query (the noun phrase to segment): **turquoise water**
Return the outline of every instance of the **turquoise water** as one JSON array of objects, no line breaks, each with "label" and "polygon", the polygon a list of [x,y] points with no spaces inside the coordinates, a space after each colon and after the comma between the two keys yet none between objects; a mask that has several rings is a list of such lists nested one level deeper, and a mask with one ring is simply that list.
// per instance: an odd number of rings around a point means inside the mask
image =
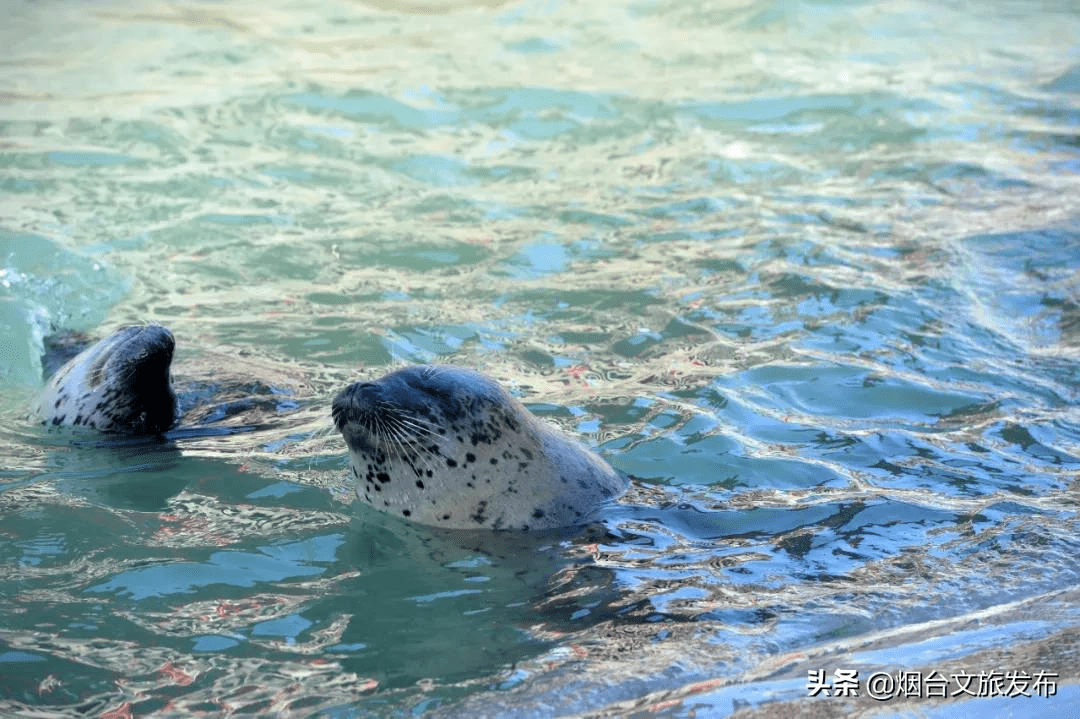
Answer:
[{"label": "turquoise water", "polygon": [[[303,716],[714,716],[775,709],[801,698],[843,713],[865,705],[805,696],[808,669],[1058,672],[1062,690],[1052,699],[966,701],[956,712],[1076,715],[1080,620],[1080,484],[1080,13],[1071,2],[467,2],[54,2],[7,2],[0,32],[0,360],[0,714],[7,716],[216,716],[233,713]],[[348,382],[406,362],[466,364],[498,377],[538,413],[576,433],[636,481],[596,527],[545,536],[445,535],[383,517],[351,502],[344,445],[329,423],[329,399]],[[176,374],[195,400],[274,390],[271,399],[214,427],[176,431],[168,443],[119,442],[44,430],[26,418],[26,404],[40,385],[43,338],[58,331],[102,332],[142,319],[167,324],[178,338]],[[949,705],[930,699],[919,710],[938,717]]]}]

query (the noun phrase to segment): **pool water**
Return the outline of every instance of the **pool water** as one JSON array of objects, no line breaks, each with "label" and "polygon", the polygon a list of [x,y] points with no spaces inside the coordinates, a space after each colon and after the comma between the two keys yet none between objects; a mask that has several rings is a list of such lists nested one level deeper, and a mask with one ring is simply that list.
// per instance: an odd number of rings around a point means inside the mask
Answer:
[{"label": "pool water", "polygon": [[[874,714],[1075,716],[1080,636],[1080,14],[1074,2],[657,1],[208,2],[11,1],[0,33],[0,457],[0,713],[4,716],[664,716],[668,717]],[[536,413],[579,436],[634,482],[590,527],[542,534],[435,532],[353,503],[344,444],[329,420],[330,399],[349,382],[418,361],[476,367],[503,382]],[[28,417],[47,336],[66,331],[101,336],[117,325],[152,319],[177,336],[176,378],[190,406],[240,399],[159,443],[47,430]],[[1055,689],[1027,697],[893,698],[808,696],[811,671],[835,681],[838,672],[1051,674]]]}]

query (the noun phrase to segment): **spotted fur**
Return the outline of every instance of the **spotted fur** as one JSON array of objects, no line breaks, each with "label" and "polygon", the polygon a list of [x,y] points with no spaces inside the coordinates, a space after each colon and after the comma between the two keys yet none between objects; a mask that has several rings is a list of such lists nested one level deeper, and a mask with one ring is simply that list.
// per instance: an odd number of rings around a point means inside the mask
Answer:
[{"label": "spotted fur", "polygon": [[347,445],[358,497],[372,506],[424,524],[450,528],[537,529],[569,526],[583,523],[600,503],[623,492],[626,481],[592,451],[536,417],[493,380],[470,370],[446,366],[412,366],[390,373],[376,382],[358,382],[344,389],[333,401],[332,416]]},{"label": "spotted fur", "polygon": [[39,397],[39,413],[45,424],[79,426],[104,432],[128,434],[157,434],[169,429],[177,420],[177,402],[170,375],[174,346],[173,336],[168,329],[156,324],[123,327],[80,353],[57,371]]}]

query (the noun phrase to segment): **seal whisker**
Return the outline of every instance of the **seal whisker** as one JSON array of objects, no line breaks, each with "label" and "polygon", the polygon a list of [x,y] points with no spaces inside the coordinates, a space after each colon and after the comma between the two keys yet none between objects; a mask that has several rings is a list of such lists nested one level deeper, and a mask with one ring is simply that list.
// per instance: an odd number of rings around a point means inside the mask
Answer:
[{"label": "seal whisker", "polygon": [[430,421],[418,416],[414,414],[408,414],[400,410],[400,408],[395,408],[392,417],[402,425],[413,431],[429,434],[438,434],[438,426]]},{"label": "seal whisker", "polygon": [[390,416],[385,418],[382,428],[384,438],[389,440],[390,444],[397,447],[395,455],[402,463],[415,469],[414,462],[418,461],[425,465],[424,470],[432,470],[429,459],[423,451],[416,437],[410,432],[403,430],[396,416]]},{"label": "seal whisker", "polygon": [[408,429],[411,433],[421,433],[429,435],[437,435],[438,432],[430,426],[426,426],[415,421],[415,418],[409,417],[397,417],[398,426]]},{"label": "seal whisker", "polygon": [[387,431],[386,423],[383,415],[379,414],[373,414],[369,417],[371,424],[372,433],[378,441],[380,445],[385,447],[389,444],[388,440],[392,440]]},{"label": "seal whisker", "polygon": [[413,414],[405,412],[399,405],[383,401],[378,401],[377,406],[384,410],[384,415],[388,422],[393,422],[399,427],[413,434],[417,433],[436,434],[435,425]]},{"label": "seal whisker", "polygon": [[425,475],[432,476],[435,470],[432,460],[424,450],[417,437],[410,432],[405,431],[398,425],[388,422],[387,429],[393,439],[397,444],[400,450],[397,456],[403,464],[411,468],[418,478]]},{"label": "seal whisker", "polygon": [[419,461],[424,465],[423,469],[433,473],[434,469],[418,437],[418,433],[436,434],[433,430],[409,421],[413,418],[397,403],[378,399],[374,404],[384,412],[376,415],[378,424],[375,433],[385,445],[397,447],[396,455],[407,465],[411,466],[417,471],[413,463]]},{"label": "seal whisker", "polygon": [[314,470],[316,462],[327,447],[335,428],[333,423],[329,426],[321,424],[315,430],[311,432],[306,443],[307,447],[307,467],[308,471]]},{"label": "seal whisker", "polygon": [[401,455],[421,455],[421,446],[416,436],[412,433],[404,429],[400,424],[396,423],[388,423],[388,430],[393,436],[401,448]]}]

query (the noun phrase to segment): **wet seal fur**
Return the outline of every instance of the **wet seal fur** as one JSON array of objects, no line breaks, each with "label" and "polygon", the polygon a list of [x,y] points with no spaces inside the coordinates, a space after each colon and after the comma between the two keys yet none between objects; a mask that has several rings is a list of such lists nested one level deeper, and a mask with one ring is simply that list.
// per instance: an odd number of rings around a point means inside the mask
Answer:
[{"label": "wet seal fur", "polygon": [[373,382],[356,382],[345,389],[333,400],[332,419],[349,447],[351,469],[359,498],[376,508],[428,525],[458,529],[532,530],[582,525],[600,504],[624,492],[627,482],[590,449],[535,416],[493,380],[477,372],[451,366],[421,365],[397,370]]},{"label": "wet seal fur", "polygon": [[[86,337],[78,333],[63,333],[46,339],[46,352],[42,364],[47,368],[74,357],[56,371],[39,397],[33,413],[45,424],[86,428],[108,434],[173,439],[185,439],[279,428],[288,414],[302,419],[310,389],[304,380],[273,363],[242,355],[222,354],[204,349],[177,368],[173,356],[175,344],[172,333],[161,325],[150,323],[119,328],[109,336],[88,347]],[[174,382],[173,370],[180,374],[180,382]]]},{"label": "wet seal fur", "polygon": [[60,368],[48,383],[39,400],[39,414],[46,424],[80,426],[103,432],[142,435],[160,434],[172,427],[178,419],[177,396],[173,389],[170,370],[175,344],[172,333],[160,324],[124,326],[77,355]]}]

